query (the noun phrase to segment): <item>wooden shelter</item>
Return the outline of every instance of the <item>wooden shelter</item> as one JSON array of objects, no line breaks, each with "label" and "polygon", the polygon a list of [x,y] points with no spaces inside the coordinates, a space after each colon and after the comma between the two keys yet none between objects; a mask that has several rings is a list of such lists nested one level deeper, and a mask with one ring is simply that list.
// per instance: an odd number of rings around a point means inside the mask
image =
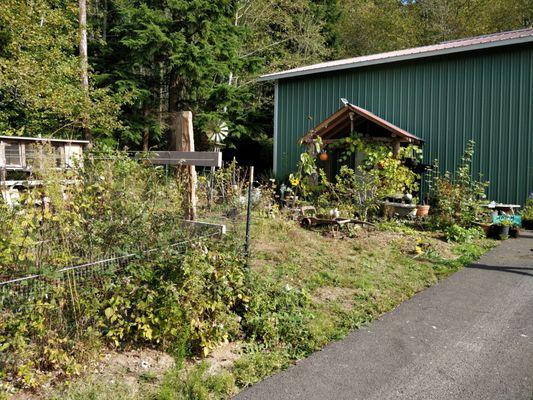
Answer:
[{"label": "wooden shelter", "polygon": [[21,171],[30,172],[35,162],[40,156],[42,149],[41,145],[49,145],[55,161],[55,165],[59,168],[68,168],[73,166],[76,159],[81,158],[84,149],[90,142],[83,140],[71,140],[65,139],[43,138],[4,136],[0,136],[0,170],[4,173],[7,171]]},{"label": "wooden shelter", "polygon": [[392,143],[394,147],[398,147],[403,143],[421,145],[424,141],[420,138],[362,108],[346,102],[346,105],[323,121],[305,135],[302,140],[303,143],[308,143],[320,135],[324,144],[330,144],[355,132],[363,134],[365,139]]},{"label": "wooden shelter", "polygon": [[[338,168],[337,161],[339,149],[328,150],[328,146],[346,137],[355,132],[362,134],[364,139],[370,141],[376,141],[390,144],[394,155],[397,156],[401,146],[410,144],[421,145],[424,141],[420,138],[385,120],[367,110],[349,103],[344,106],[320,123],[306,134],[302,139],[302,145],[311,144],[317,137],[321,138],[324,145],[330,156],[324,166],[330,179],[334,176]],[[357,155],[352,162],[358,163]]]}]

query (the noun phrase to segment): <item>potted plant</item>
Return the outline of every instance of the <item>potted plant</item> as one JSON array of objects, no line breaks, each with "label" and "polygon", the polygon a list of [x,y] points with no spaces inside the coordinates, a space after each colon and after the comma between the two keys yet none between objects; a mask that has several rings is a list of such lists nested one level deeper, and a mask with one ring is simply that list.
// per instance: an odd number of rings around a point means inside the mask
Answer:
[{"label": "potted plant", "polygon": [[495,239],[504,240],[508,238],[509,236],[509,231],[512,224],[511,220],[506,219],[501,220],[499,223],[494,225],[494,237]]},{"label": "potted plant", "polygon": [[533,198],[529,198],[531,199],[528,199],[521,214],[522,218],[522,226],[524,229],[533,230]]},{"label": "potted plant", "polygon": [[509,230],[509,235],[511,238],[515,238],[519,237],[520,233],[520,229],[518,225],[513,223],[510,227]]}]

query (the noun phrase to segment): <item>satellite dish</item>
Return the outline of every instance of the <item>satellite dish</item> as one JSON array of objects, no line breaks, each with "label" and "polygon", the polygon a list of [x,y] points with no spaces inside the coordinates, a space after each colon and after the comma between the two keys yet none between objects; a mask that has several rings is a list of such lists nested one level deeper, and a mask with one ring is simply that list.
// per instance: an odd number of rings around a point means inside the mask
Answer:
[{"label": "satellite dish", "polygon": [[209,139],[217,145],[221,145],[224,140],[228,135],[229,131],[228,126],[224,121],[218,123],[214,122],[209,124],[206,130],[206,133]]}]

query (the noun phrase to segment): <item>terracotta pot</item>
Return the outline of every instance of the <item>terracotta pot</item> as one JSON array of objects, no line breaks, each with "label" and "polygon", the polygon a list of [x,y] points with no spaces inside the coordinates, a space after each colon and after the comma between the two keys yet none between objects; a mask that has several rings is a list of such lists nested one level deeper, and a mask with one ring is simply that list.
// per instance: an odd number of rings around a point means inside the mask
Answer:
[{"label": "terracotta pot", "polygon": [[323,152],[319,154],[319,159],[322,161],[327,161],[329,157],[329,155],[325,152]]},{"label": "terracotta pot", "polygon": [[416,214],[417,217],[424,217],[428,215],[430,207],[429,205],[417,205],[417,209]]}]

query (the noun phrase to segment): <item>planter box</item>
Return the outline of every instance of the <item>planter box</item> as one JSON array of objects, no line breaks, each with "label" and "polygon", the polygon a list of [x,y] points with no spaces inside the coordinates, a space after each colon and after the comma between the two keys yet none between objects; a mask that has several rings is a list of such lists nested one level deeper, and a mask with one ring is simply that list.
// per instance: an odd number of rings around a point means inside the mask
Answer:
[{"label": "planter box", "polygon": [[383,208],[383,213],[385,217],[390,218],[396,217],[403,218],[410,216],[413,217],[416,215],[417,206],[414,204],[408,204],[398,203],[387,201],[382,202]]}]

